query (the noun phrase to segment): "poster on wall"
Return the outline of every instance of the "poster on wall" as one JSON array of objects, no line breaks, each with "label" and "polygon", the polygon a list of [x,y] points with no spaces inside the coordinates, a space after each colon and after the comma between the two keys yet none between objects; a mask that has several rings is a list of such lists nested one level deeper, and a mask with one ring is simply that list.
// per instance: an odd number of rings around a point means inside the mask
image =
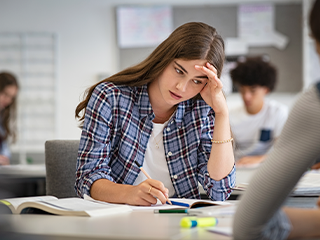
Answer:
[{"label": "poster on wall", "polygon": [[288,37],[274,29],[275,22],[274,15],[274,8],[273,4],[269,3],[264,3],[262,4],[243,4],[239,6],[238,11],[238,37],[243,40],[247,42],[248,46],[258,47],[265,46],[273,46],[281,50],[287,46],[289,40]]},{"label": "poster on wall", "polygon": [[151,47],[155,46],[159,44],[168,37],[173,30],[172,8],[169,6],[120,6],[116,8],[117,22],[117,27],[118,47],[123,48]]}]

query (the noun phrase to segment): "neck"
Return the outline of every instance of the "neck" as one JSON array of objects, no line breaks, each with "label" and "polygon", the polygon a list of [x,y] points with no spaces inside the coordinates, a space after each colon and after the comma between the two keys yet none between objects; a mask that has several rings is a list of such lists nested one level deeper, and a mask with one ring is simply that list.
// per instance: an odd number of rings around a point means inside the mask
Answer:
[{"label": "neck", "polygon": [[171,116],[173,114],[177,107],[176,105],[170,105],[166,103],[166,102],[162,100],[163,98],[161,94],[157,85],[157,81],[155,80],[148,85],[148,89],[149,99],[153,110],[155,115],[155,117],[153,120],[154,123],[165,123]]},{"label": "neck", "polygon": [[258,106],[253,107],[255,108],[246,107],[246,109],[247,113],[253,115],[259,113],[263,107],[263,105],[264,103],[263,103]]},{"label": "neck", "polygon": [[164,123],[169,120],[169,119],[176,109],[176,106],[174,106],[170,109],[166,110],[161,109],[157,109],[153,108],[155,114],[155,118],[153,120],[154,123]]}]

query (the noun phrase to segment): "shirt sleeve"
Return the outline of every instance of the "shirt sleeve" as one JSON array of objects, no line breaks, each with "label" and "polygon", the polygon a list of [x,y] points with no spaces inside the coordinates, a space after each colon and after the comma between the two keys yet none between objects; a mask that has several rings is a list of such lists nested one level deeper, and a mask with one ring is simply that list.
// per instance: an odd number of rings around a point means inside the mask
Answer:
[{"label": "shirt sleeve", "polygon": [[214,114],[209,114],[208,122],[204,126],[202,129],[201,142],[198,151],[198,180],[203,187],[204,190],[209,198],[215,201],[223,201],[227,199],[230,195],[232,191],[232,189],[235,185],[236,176],[235,175],[235,165],[232,169],[229,174],[219,181],[217,181],[211,178],[210,177],[207,167],[207,164],[210,156],[212,144],[211,141],[213,133],[214,125]]},{"label": "shirt sleeve", "polygon": [[112,122],[112,107],[110,101],[115,97],[108,93],[99,84],[94,91],[90,99],[86,108],[85,118],[80,141],[77,164],[76,177],[76,183],[75,187],[78,195],[82,197],[85,193],[90,196],[90,188],[94,181],[103,178],[114,182],[114,180],[110,175],[111,170],[108,164],[110,160],[110,140],[113,131]]},{"label": "shirt sleeve", "polygon": [[286,106],[282,106],[278,108],[277,115],[276,119],[277,125],[275,126],[274,133],[274,138],[278,138],[288,117],[288,112],[289,112],[287,107]]},{"label": "shirt sleeve", "polygon": [[303,174],[313,163],[320,154],[319,144],[320,140],[320,130],[319,126],[320,118],[320,101],[317,90],[313,87],[299,97],[291,111],[280,136],[274,145],[274,149],[263,163],[259,167],[251,179],[248,188],[239,203],[234,217],[233,230],[234,239],[274,239],[272,233],[277,231],[280,240],[289,234],[290,230],[280,225],[283,218],[275,216],[279,213],[281,206]]},{"label": "shirt sleeve", "polygon": [[11,157],[11,153],[8,142],[7,141],[3,141],[1,147],[0,155],[3,155],[10,159]]}]

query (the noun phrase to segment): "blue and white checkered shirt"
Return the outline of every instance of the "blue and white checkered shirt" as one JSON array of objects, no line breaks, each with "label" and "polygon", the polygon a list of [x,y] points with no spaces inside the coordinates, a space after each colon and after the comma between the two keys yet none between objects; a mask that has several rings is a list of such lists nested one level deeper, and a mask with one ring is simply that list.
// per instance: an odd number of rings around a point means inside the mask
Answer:
[{"label": "blue and white checkered shirt", "polygon": [[[113,83],[101,83],[95,88],[86,108],[85,119],[80,142],[77,165],[75,188],[79,196],[90,195],[90,188],[93,182],[101,178],[110,180],[116,183],[128,184],[132,185],[137,177],[140,170],[133,162],[136,161],[143,165],[144,157],[153,126],[152,121],[155,116],[150,103],[146,85],[139,87],[120,86]],[[169,173],[176,193],[174,197],[185,198],[200,198],[198,182],[200,182],[209,197],[213,200],[224,200],[228,198],[235,184],[235,166],[227,176],[219,181],[211,180],[207,168],[207,164],[211,150],[211,142],[214,125],[214,111],[202,100],[188,100],[179,104],[176,112],[163,131],[163,141]]]}]

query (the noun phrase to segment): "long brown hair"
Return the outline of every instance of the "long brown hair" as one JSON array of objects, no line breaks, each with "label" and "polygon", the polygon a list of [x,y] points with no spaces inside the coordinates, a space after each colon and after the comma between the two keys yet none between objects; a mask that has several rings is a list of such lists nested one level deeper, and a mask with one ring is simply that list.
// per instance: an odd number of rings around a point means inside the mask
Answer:
[{"label": "long brown hair", "polygon": [[174,59],[195,60],[199,59],[206,60],[216,68],[218,73],[218,77],[220,77],[222,70],[225,56],[224,55],[224,42],[221,36],[217,33],[216,29],[204,23],[198,22],[190,22],[182,25],[173,31],[169,37],[165,40],[142,62],[134,66],[130,67],[103,80],[92,86],[86,90],[84,100],[79,103],[75,111],[75,117],[78,118],[83,123],[85,113],[84,111],[93,92],[96,86],[103,82],[111,82],[123,85],[132,86],[141,86],[149,83],[156,79]]},{"label": "long brown hair", "polygon": [[[16,115],[17,117],[16,108],[16,95],[12,100],[11,104],[2,109],[0,113],[1,123],[4,130],[4,131],[3,135],[0,135],[0,140],[6,140],[10,135],[12,138],[13,143],[16,139]],[[2,93],[6,87],[11,86],[16,86],[19,90],[19,86],[16,77],[12,74],[8,72],[1,72],[0,75],[0,93]]]},{"label": "long brown hair", "polygon": [[319,44],[320,42],[320,0],[316,0],[314,3],[309,16],[309,23],[312,34],[312,36]]}]

